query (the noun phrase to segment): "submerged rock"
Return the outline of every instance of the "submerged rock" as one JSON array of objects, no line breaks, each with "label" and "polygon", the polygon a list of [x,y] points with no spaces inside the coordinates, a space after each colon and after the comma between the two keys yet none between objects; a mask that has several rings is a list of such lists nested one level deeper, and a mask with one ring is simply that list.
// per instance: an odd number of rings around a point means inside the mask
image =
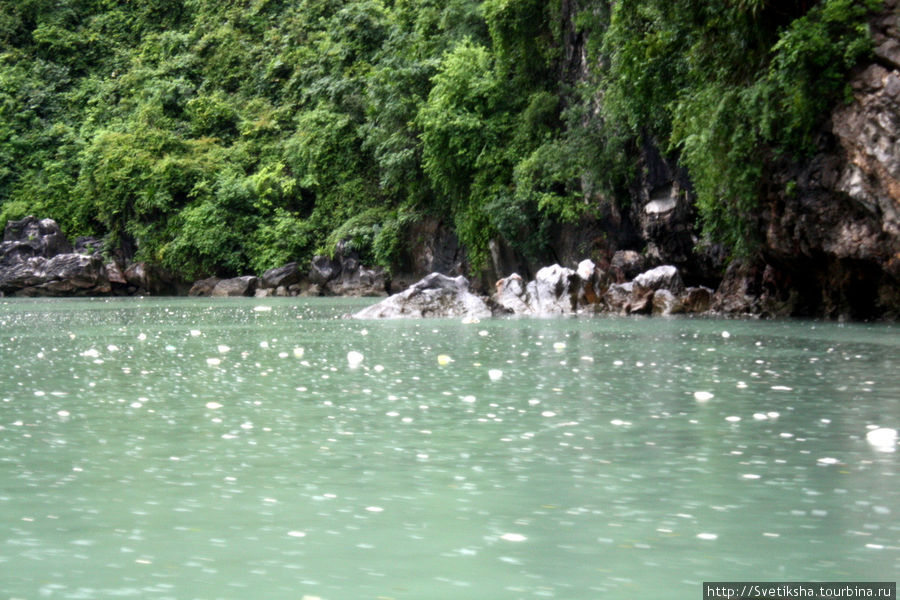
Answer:
[{"label": "submerged rock", "polygon": [[485,300],[469,291],[469,281],[461,276],[453,278],[437,273],[432,273],[408,288],[354,314],[352,318],[365,319],[390,318],[455,317],[484,318],[492,316],[492,312]]}]

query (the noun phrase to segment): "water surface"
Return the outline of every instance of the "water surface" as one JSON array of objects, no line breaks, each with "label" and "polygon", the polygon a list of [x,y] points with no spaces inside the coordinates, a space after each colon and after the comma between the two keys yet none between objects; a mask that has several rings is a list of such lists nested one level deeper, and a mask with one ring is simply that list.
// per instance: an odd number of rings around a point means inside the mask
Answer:
[{"label": "water surface", "polygon": [[[5,598],[320,598],[324,600],[393,599],[698,599],[703,580],[896,580],[900,565],[898,453],[880,452],[865,441],[873,426],[900,428],[900,329],[888,325],[633,318],[371,321],[338,319],[369,300],[228,299],[0,300],[0,586]],[[364,356],[355,369],[346,360],[351,350]]]}]

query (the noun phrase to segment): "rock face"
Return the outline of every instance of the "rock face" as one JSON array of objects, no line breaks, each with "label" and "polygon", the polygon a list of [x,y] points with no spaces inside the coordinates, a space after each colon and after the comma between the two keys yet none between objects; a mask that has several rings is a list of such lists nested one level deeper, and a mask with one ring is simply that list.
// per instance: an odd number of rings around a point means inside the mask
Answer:
[{"label": "rock face", "polygon": [[366,296],[387,296],[388,282],[386,273],[380,267],[370,268],[362,265],[356,252],[351,250],[343,243],[339,243],[333,258],[320,255],[315,256],[312,260],[308,277],[309,282],[315,286],[313,291],[318,295]]},{"label": "rock face", "polygon": [[469,291],[469,282],[462,276],[453,278],[437,273],[432,273],[402,292],[393,295],[353,315],[354,318],[365,319],[424,317],[445,317],[484,318],[492,316],[492,312],[486,301]]},{"label": "rock face", "polygon": [[526,283],[517,273],[497,281],[493,302],[512,314],[539,316],[568,315],[583,313],[649,314],[668,315],[682,313],[706,312],[709,308],[712,291],[708,288],[685,288],[678,269],[668,264],[639,274],[630,282],[609,284],[610,275],[587,259],[579,263],[577,271],[555,265],[539,270],[534,281]]},{"label": "rock face", "polygon": [[48,219],[39,220],[33,217],[27,217],[18,221],[10,221],[5,228],[3,241],[0,245],[0,294],[30,296],[104,295],[111,294],[114,285],[107,274],[107,270],[99,253],[88,255],[74,253],[71,245],[62,233],[55,221]]}]

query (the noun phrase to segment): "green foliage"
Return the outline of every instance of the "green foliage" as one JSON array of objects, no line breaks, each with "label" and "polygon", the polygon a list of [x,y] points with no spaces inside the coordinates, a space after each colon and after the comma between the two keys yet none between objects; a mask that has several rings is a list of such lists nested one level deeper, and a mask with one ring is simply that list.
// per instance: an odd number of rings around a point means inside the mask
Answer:
[{"label": "green foliage", "polygon": [[880,4],[876,1],[823,0],[807,11],[804,2],[788,2],[778,6],[760,1],[737,1],[729,4],[660,0],[642,2],[625,0],[614,5],[603,48],[610,58],[608,76],[602,83],[604,102],[602,109],[609,128],[619,128],[633,136],[651,135],[680,153],[695,185],[698,211],[707,236],[727,244],[737,255],[750,253],[755,246],[756,213],[767,166],[776,155],[799,156],[813,148],[812,142],[830,107],[845,96],[847,73],[872,47],[866,27],[866,15]]},{"label": "green foliage", "polygon": [[[626,203],[637,145],[649,138],[680,156],[695,184],[698,210],[705,232],[743,252],[751,251],[760,184],[771,158],[806,154],[829,107],[846,95],[846,74],[871,46],[864,22],[879,0],[785,0],[585,0],[574,4],[537,0],[257,0],[218,3],[210,0],[59,0],[0,0],[0,219],[32,214],[56,218],[70,235],[107,234],[151,260],[189,276],[260,271],[349,241],[367,260],[396,271],[407,259],[403,241],[411,223],[427,214],[452,220],[474,266],[486,262],[490,240],[500,237],[535,261],[547,256],[553,225],[577,219],[606,202]],[[574,39],[584,44],[587,70],[574,75],[576,47],[563,43]]]}]

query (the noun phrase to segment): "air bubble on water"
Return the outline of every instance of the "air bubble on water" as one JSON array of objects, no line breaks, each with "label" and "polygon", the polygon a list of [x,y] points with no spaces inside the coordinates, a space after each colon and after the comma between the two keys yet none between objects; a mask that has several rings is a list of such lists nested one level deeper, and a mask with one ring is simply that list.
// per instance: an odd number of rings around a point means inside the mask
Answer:
[{"label": "air bubble on water", "polygon": [[527,541],[527,536],[517,533],[505,533],[500,536],[500,540],[501,539],[505,541],[517,543]]},{"label": "air bubble on water", "polygon": [[364,509],[368,512],[377,513],[383,512],[385,510],[381,507],[377,506],[369,506]]},{"label": "air bubble on water", "polygon": [[45,396],[45,392],[38,390],[39,391],[35,391],[34,394],[37,397],[41,397]]},{"label": "air bubble on water", "polygon": [[705,391],[695,391],[693,394],[695,400],[699,402],[705,402],[713,398],[715,394]]},{"label": "air bubble on water", "polygon": [[489,378],[493,381],[497,381],[501,379],[503,375],[503,371],[498,369],[489,369],[488,374]]},{"label": "air bubble on water", "polygon": [[81,353],[81,356],[89,358],[95,358],[99,357],[100,353],[97,349],[91,348]]},{"label": "air bubble on water", "polygon": [[374,371],[379,373],[383,371],[384,370],[384,366],[379,364],[375,364],[373,368]]},{"label": "air bubble on water", "polygon": [[547,410],[542,412],[541,415],[547,418],[554,417],[558,414],[556,412]]},{"label": "air bubble on water", "polygon": [[480,330],[478,333],[478,335],[484,337],[489,335],[489,332],[486,330]]},{"label": "air bubble on water", "polygon": [[766,414],[769,419],[776,419],[780,417],[780,413],[775,411],[770,411],[766,413]]},{"label": "air bubble on water", "polygon": [[734,423],[742,421],[740,416],[729,416],[724,419],[728,422]]},{"label": "air bubble on water", "polygon": [[614,362],[613,360],[613,365],[617,366],[621,366],[624,364],[622,360],[615,360]]},{"label": "air bubble on water", "polygon": [[837,458],[831,457],[823,457],[818,459],[817,458],[817,463],[823,465],[833,465],[841,463]]},{"label": "air bubble on water", "polygon": [[222,344],[221,344],[217,346],[217,348],[218,352],[222,354],[226,353],[230,351],[230,347],[226,345]]},{"label": "air bubble on water", "polygon": [[293,349],[293,353],[294,357],[299,358],[297,359],[303,358],[305,351],[303,347],[296,347]]},{"label": "air bubble on water", "polygon": [[894,452],[896,448],[898,440],[898,433],[896,429],[879,427],[869,430],[866,434],[866,440],[875,450],[885,452]]},{"label": "air bubble on water", "polygon": [[757,474],[747,473],[748,474],[743,474],[740,476],[744,479],[752,480],[756,480],[761,478],[761,476]]},{"label": "air bubble on water", "polygon": [[221,364],[221,360],[218,358],[208,358],[207,357],[206,362],[209,366],[217,366]]},{"label": "air bubble on water", "polygon": [[582,356],[581,355],[580,360],[587,362],[594,362],[594,358],[591,356]]},{"label": "air bubble on water", "polygon": [[110,352],[115,352],[119,350],[119,349],[116,345],[112,344],[108,344],[110,345],[107,345],[107,350]]},{"label": "air bubble on water", "polygon": [[138,340],[140,341],[144,341],[147,339],[147,335],[146,334],[142,332],[137,337]]},{"label": "air bubble on water", "polygon": [[[66,418],[70,416],[70,412],[65,410],[59,410],[58,412],[57,410],[57,415],[62,418]],[[21,422],[17,422],[13,424],[18,424]]]},{"label": "air bubble on water", "polygon": [[271,306],[262,305],[258,305],[253,308],[254,313],[255,312],[269,312],[273,309],[272,308]]},{"label": "air bubble on water", "polygon": [[202,335],[202,332],[199,330],[193,329],[189,331],[190,336],[193,337],[198,337]]},{"label": "air bubble on water", "polygon": [[211,401],[206,403],[206,408],[212,410],[216,410],[223,407],[223,405],[219,403],[214,401]]},{"label": "air bubble on water", "polygon": [[752,417],[756,420],[768,420],[768,416],[764,413],[754,413]]},{"label": "air bubble on water", "polygon": [[346,357],[349,367],[353,369],[359,367],[362,362],[363,362],[364,358],[363,354],[357,351],[351,351],[347,353]]},{"label": "air bubble on water", "polygon": [[566,343],[564,342],[555,342],[553,345],[554,350],[558,352],[560,352],[566,348]]},{"label": "air bubble on water", "polygon": [[699,533],[695,536],[699,539],[709,541],[716,540],[718,537],[718,535],[713,533]]},{"label": "air bubble on water", "polygon": [[472,395],[466,395],[468,396],[464,396],[460,399],[464,402],[469,403],[475,403],[476,401],[476,397]]},{"label": "air bubble on water", "polygon": [[306,536],[306,533],[302,531],[292,530],[287,533],[288,536],[296,538],[302,538]]},{"label": "air bubble on water", "polygon": [[731,337],[731,334],[727,331],[722,331],[721,334],[722,338],[727,339]]},{"label": "air bubble on water", "polygon": [[286,358],[288,358],[289,354],[286,352],[280,352],[278,356],[283,359]]},{"label": "air bubble on water", "polygon": [[455,361],[448,355],[444,354],[437,355],[437,361],[440,366],[445,366]]},{"label": "air bubble on water", "polygon": [[771,386],[770,390],[771,389],[777,391],[793,391],[793,388],[787,386],[777,385],[775,386]]},{"label": "air bubble on water", "polygon": [[740,389],[746,389],[748,386],[746,382],[742,381],[738,381],[736,385],[737,388]]}]

